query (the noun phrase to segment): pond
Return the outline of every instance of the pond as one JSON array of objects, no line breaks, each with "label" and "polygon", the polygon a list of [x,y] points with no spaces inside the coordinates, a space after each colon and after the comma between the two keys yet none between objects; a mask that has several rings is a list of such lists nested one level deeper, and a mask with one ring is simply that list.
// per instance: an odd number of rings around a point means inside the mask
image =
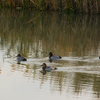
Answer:
[{"label": "pond", "polygon": [[[38,100],[76,100],[100,100],[100,58],[99,60],[100,52],[100,15],[85,15],[71,14],[67,14],[56,12],[43,12],[33,11],[11,10],[5,10],[0,10],[0,98],[3,100],[33,100],[31,99]],[[50,72],[46,72],[45,75],[41,73],[42,67],[40,66],[43,62],[50,66],[56,67],[58,69]],[[55,56],[58,55],[63,58],[60,60],[49,62],[49,52],[53,52]],[[17,64],[16,57],[19,53],[23,56],[27,58],[27,61],[20,63],[22,64]]]}]

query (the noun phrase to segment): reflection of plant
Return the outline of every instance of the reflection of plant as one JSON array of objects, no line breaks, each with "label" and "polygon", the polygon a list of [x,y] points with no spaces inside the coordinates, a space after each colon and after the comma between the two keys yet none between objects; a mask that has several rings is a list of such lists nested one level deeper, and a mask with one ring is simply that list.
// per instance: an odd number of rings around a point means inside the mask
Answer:
[{"label": "reflection of plant", "polygon": [[36,65],[32,65],[28,64],[29,65],[23,64],[19,64],[21,65],[16,64],[18,65],[13,64],[12,67],[12,72],[17,71],[15,70],[20,71],[24,73],[23,75],[26,77],[31,77],[35,78],[37,67]]},{"label": "reflection of plant", "polygon": [[97,96],[97,98],[100,98],[100,84],[99,86],[100,82],[100,77],[99,77],[96,75],[94,75],[93,84],[93,90],[94,92]]},{"label": "reflection of plant", "polygon": [[[80,94],[79,93],[83,90],[81,89],[88,89],[89,86],[89,89],[93,90],[94,92],[97,96],[98,99],[100,96],[100,88],[99,84],[100,80],[98,76],[98,75],[87,74],[77,73],[76,72],[74,79],[74,83],[73,81],[75,88],[76,89],[74,89],[76,93]],[[81,90],[81,91],[80,92],[80,90]]]},{"label": "reflection of plant", "polygon": [[[34,19],[32,22],[28,23],[29,19],[33,19],[31,18],[37,16],[38,12],[34,12],[34,15],[26,12],[22,12],[25,14],[23,14],[20,12],[14,12],[12,13],[8,11],[7,12],[3,12],[3,14],[1,14],[0,19],[1,24],[0,25],[0,33],[1,41],[0,43],[2,48],[6,48],[7,50],[7,55],[9,55],[12,50],[15,54],[17,53],[21,53],[22,55],[27,57],[29,54],[33,56],[35,52],[35,57],[38,57],[38,53],[43,54],[41,53],[50,51],[55,52],[59,52],[62,56],[66,56],[69,55],[69,52],[76,53],[75,56],[81,56],[85,54],[97,54],[98,51],[96,51],[99,45],[99,38],[100,34],[99,33],[100,30],[99,25],[100,27],[99,21],[99,17],[95,17],[94,19],[94,16],[89,17],[87,16],[77,16],[79,17],[72,15],[60,15],[56,13],[41,13],[41,15]],[[29,14],[30,16],[27,15]]]},{"label": "reflection of plant", "polygon": [[40,87],[41,89],[43,85],[47,84],[47,82],[49,82],[51,91],[61,91],[59,92],[67,91],[68,94],[70,92],[75,95],[75,93],[78,95],[84,91],[84,90],[88,90],[87,91],[91,89],[92,92],[96,94],[97,98],[99,98],[100,94],[100,88],[99,83],[100,81],[98,75],[94,74],[82,73],[66,72],[61,71],[57,71],[47,72],[44,76],[43,73],[40,73],[40,70],[36,70],[41,68],[40,67],[36,65],[30,64],[31,65],[26,65],[22,64],[24,65],[12,65],[12,72],[17,71],[15,70],[23,72],[24,77],[30,77],[27,79],[39,80],[40,82]]},{"label": "reflection of plant", "polygon": [[[79,73],[75,73],[59,72],[52,72],[48,74],[51,74],[49,75],[45,75],[45,76],[41,74],[43,76],[39,76],[40,78],[38,79],[41,79],[41,85],[39,86],[42,86],[48,79],[49,78],[50,83],[51,91],[61,91],[59,92],[67,91],[68,94],[70,92],[75,95],[75,93],[78,95],[82,93],[82,91],[87,90],[87,91],[91,89],[91,92],[92,90],[94,94],[95,93],[98,99],[100,96],[100,91],[99,80],[97,76],[98,76],[98,75]],[[47,78],[47,76],[51,76],[49,77]]]}]

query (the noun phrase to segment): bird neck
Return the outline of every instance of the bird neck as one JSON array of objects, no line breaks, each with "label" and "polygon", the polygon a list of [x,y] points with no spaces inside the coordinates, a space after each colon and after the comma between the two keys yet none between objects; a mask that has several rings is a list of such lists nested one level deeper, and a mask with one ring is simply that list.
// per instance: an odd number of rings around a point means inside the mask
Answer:
[{"label": "bird neck", "polygon": [[51,55],[49,57],[53,56],[53,54],[49,54]]}]

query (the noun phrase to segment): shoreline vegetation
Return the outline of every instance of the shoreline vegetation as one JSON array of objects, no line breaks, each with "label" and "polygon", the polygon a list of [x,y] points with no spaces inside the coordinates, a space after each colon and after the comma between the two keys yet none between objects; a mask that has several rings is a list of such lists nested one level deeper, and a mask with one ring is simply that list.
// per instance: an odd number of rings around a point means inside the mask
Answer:
[{"label": "shoreline vegetation", "polygon": [[0,9],[4,8],[8,8],[23,9],[33,9],[43,11],[63,11],[68,13],[72,12],[70,13],[85,13],[92,14],[96,13],[96,14],[100,13],[100,0],[0,0]]}]

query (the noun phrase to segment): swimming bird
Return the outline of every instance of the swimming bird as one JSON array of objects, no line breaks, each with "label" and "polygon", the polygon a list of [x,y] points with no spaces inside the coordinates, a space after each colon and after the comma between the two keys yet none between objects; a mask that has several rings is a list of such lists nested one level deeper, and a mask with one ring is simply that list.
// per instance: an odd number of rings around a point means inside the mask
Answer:
[{"label": "swimming bird", "polygon": [[51,53],[50,51],[49,56],[50,61],[58,60],[62,58],[61,56],[53,55],[52,51]]},{"label": "swimming bird", "polygon": [[26,61],[28,60],[24,57],[23,57],[19,54],[15,57],[17,57],[17,64],[20,64],[21,61]]},{"label": "swimming bird", "polygon": [[58,69],[55,67],[48,66],[46,65],[48,64],[44,63],[40,66],[44,66],[42,68],[42,70],[50,71]]}]

